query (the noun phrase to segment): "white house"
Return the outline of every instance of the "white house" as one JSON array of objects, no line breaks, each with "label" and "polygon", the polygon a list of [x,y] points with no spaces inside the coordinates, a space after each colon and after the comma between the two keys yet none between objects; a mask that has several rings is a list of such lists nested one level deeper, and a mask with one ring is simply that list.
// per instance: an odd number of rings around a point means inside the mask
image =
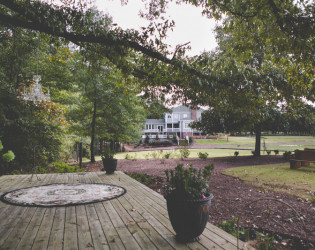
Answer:
[{"label": "white house", "polygon": [[201,135],[201,131],[193,129],[189,126],[190,123],[197,120],[201,117],[201,113],[205,110],[202,109],[196,110],[191,109],[188,107],[182,105],[177,107],[172,108],[172,113],[164,113],[164,119],[147,119],[146,121],[145,128],[142,132],[144,139],[148,134],[149,138],[155,138],[157,134],[160,139],[167,138],[172,138],[174,134],[181,138],[185,138],[186,136]]}]

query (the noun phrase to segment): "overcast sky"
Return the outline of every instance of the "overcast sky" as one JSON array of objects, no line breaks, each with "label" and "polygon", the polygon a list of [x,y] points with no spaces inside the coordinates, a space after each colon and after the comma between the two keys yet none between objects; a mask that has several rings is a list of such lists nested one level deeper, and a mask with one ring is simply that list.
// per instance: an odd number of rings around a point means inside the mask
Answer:
[{"label": "overcast sky", "polygon": [[[169,31],[166,43],[172,45],[174,49],[177,44],[183,44],[189,42],[192,49],[187,54],[191,56],[199,54],[205,50],[209,51],[215,48],[217,44],[216,43],[213,30],[215,26],[215,21],[208,19],[201,14],[201,9],[192,6],[181,4],[183,5],[177,5],[172,2],[167,11],[167,15],[171,16],[176,25],[173,32]],[[122,6],[120,0],[96,0],[96,4],[97,8],[113,17],[113,22],[117,24],[124,29],[131,28],[138,29],[142,26],[147,26],[146,20],[139,18],[139,10],[144,8],[144,3],[140,0],[129,0],[127,5]]]}]

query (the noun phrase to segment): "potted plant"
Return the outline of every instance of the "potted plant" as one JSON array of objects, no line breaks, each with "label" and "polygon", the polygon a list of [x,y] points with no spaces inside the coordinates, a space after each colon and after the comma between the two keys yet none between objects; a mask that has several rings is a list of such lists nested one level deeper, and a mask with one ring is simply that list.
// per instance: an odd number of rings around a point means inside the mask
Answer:
[{"label": "potted plant", "polygon": [[199,240],[202,233],[207,223],[210,208],[211,200],[213,196],[210,192],[209,187],[209,183],[214,166],[211,164],[202,169],[197,170],[190,165],[190,167],[185,169],[182,164],[178,164],[174,170],[165,170],[166,176],[166,184],[164,187],[164,196],[167,202],[168,212],[171,223],[176,234],[176,240],[180,242],[190,242]]},{"label": "potted plant", "polygon": [[111,147],[106,147],[104,151],[102,152],[101,156],[103,164],[103,169],[101,169],[106,171],[106,174],[112,174],[116,170],[117,164],[117,159],[114,159],[115,151],[110,148]]}]

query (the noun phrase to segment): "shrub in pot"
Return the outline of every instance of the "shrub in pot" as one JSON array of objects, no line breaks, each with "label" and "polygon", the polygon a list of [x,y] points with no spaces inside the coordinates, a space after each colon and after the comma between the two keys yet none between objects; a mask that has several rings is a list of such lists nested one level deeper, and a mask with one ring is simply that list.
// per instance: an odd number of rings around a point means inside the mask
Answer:
[{"label": "shrub in pot", "polygon": [[106,147],[104,151],[102,152],[101,156],[103,164],[103,168],[102,170],[106,171],[106,174],[113,174],[117,167],[117,159],[114,159],[115,151],[110,148],[111,147]]},{"label": "shrub in pot", "polygon": [[210,192],[209,187],[209,183],[214,166],[211,164],[203,168],[198,170],[192,167],[192,165],[188,168],[184,168],[182,164],[178,164],[174,170],[165,170],[167,179],[166,181],[164,198],[166,198],[169,217],[174,230],[176,233],[176,240],[180,242],[190,242],[199,240],[202,233],[206,225],[210,211],[210,207],[213,196]]}]

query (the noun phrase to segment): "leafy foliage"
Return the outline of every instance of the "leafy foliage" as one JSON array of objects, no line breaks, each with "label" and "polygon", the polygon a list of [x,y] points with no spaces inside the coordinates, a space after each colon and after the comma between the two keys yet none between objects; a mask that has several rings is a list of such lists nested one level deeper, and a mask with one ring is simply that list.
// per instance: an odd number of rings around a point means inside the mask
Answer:
[{"label": "leafy foliage", "polygon": [[185,159],[189,157],[190,153],[190,151],[189,150],[185,148],[181,148],[180,151],[180,155],[181,159]]},{"label": "leafy foliage", "polygon": [[170,141],[153,141],[149,142],[149,145],[152,146],[157,146],[155,147],[164,146],[171,146],[174,144]]},{"label": "leafy foliage", "polygon": [[239,237],[239,239],[243,241],[247,241],[249,236],[249,230],[243,229],[244,228],[239,228],[239,235],[237,235],[237,222],[238,218],[237,217],[233,217],[233,218],[229,220],[225,220],[223,221],[219,224],[217,226],[222,229],[226,232],[234,236],[235,237]]},{"label": "leafy foliage", "polygon": [[291,158],[292,154],[292,152],[290,151],[285,151],[283,154],[283,158],[287,160],[289,160]]},{"label": "leafy foliage", "polygon": [[84,168],[81,168],[77,166],[70,166],[63,162],[57,161],[59,162],[55,162],[51,165],[53,165],[54,171],[56,173],[66,173],[83,172],[84,170]]},{"label": "leafy foliage", "polygon": [[201,153],[203,152],[199,152],[198,155],[199,158],[203,160],[206,160],[209,154],[207,152]]},{"label": "leafy foliage", "polygon": [[[8,150],[7,153],[2,154],[2,157],[0,159],[0,165],[2,168],[0,168],[0,173],[7,171],[3,168],[5,167],[6,167],[8,163],[14,160],[15,156],[13,152],[14,151]],[[0,153],[3,149],[3,145],[0,139]]]},{"label": "leafy foliage", "polygon": [[114,150],[112,150],[108,145],[101,153],[101,158],[104,159],[113,159],[113,158],[116,153]]},{"label": "leafy foliage", "polygon": [[183,169],[183,164],[178,164],[174,171],[173,169],[169,170],[165,170],[167,184],[165,186],[165,197],[172,197],[176,199],[200,199],[203,195],[207,197],[210,193],[209,187],[209,183],[213,169],[214,168],[213,164],[206,166],[202,169],[197,170],[197,169],[192,167],[192,165],[187,169]]}]

